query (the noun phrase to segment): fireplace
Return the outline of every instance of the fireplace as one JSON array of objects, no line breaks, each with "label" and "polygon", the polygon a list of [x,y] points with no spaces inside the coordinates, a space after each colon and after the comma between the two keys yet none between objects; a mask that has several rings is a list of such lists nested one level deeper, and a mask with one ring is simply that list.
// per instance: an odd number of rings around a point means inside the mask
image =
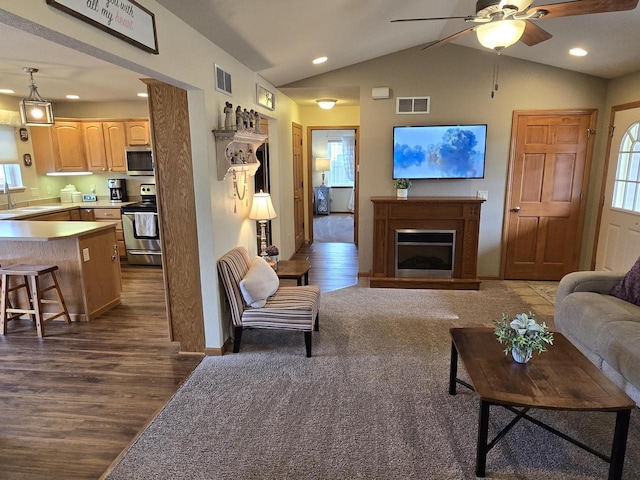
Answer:
[{"label": "fireplace", "polygon": [[373,253],[371,275],[369,283],[372,288],[404,288],[479,289],[480,281],[477,277],[478,246],[481,205],[485,199],[474,197],[412,197],[399,199],[395,197],[370,197],[373,204]]},{"label": "fireplace", "polygon": [[431,278],[448,279],[453,278],[455,243],[456,230],[430,230],[408,229],[395,229],[395,277],[402,278]]}]

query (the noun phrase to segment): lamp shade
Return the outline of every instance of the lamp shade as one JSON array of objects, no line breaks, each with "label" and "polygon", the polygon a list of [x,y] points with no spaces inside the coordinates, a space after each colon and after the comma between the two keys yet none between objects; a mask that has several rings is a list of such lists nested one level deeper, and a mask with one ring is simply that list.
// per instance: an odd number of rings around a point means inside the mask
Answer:
[{"label": "lamp shade", "polygon": [[315,171],[324,172],[329,171],[330,169],[330,159],[326,158],[316,158],[315,161],[315,165],[314,167]]},{"label": "lamp shade", "polygon": [[0,128],[0,164],[14,164],[19,163],[18,154],[15,138],[14,127],[1,125]]},{"label": "lamp shade", "polygon": [[264,193],[261,189],[260,192],[254,194],[252,205],[249,215],[249,218],[255,220],[262,221],[270,220],[277,217],[277,215],[272,204],[271,198],[269,193]]},{"label": "lamp shade", "polygon": [[501,20],[481,25],[476,30],[477,37],[479,41],[484,47],[492,49],[498,49],[510,46],[517,42],[522,36],[526,26],[526,22],[522,20]]}]

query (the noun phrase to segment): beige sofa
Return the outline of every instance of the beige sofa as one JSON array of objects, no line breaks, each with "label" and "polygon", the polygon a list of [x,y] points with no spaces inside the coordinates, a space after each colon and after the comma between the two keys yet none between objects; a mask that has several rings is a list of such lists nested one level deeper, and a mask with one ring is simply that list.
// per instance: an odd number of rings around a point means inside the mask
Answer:
[{"label": "beige sofa", "polygon": [[624,274],[586,271],[570,273],[561,280],[557,292],[554,318],[556,329],[568,338],[574,345],[632,398],[640,406],[640,307],[608,294],[612,288],[623,278]]}]

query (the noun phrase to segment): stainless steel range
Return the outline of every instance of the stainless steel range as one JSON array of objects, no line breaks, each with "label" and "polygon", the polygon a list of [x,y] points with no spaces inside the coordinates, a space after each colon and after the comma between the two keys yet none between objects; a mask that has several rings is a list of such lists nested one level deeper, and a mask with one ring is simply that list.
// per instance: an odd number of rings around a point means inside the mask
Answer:
[{"label": "stainless steel range", "polygon": [[124,236],[128,263],[142,265],[162,265],[160,234],[158,219],[155,184],[141,184],[140,189],[141,202],[123,206],[121,210]]}]

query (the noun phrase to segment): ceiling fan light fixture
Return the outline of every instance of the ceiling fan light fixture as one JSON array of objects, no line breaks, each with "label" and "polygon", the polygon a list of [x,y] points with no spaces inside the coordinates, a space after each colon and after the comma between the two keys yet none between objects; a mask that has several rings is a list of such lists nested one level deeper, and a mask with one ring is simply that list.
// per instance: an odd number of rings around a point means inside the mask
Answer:
[{"label": "ceiling fan light fixture", "polygon": [[519,41],[523,34],[526,26],[526,22],[522,20],[502,20],[480,25],[476,30],[477,38],[482,46],[491,49],[499,49],[508,47]]},{"label": "ceiling fan light fixture", "polygon": [[333,108],[337,102],[337,100],[333,99],[320,99],[315,101],[317,102],[319,107],[326,110],[329,110]]},{"label": "ceiling fan light fixture", "polygon": [[24,71],[30,74],[30,92],[28,97],[21,99],[19,105],[22,124],[29,126],[49,126],[53,125],[55,121],[52,106],[52,102],[43,99],[39,94],[33,78],[33,74],[38,72],[38,68],[24,67]]}]

